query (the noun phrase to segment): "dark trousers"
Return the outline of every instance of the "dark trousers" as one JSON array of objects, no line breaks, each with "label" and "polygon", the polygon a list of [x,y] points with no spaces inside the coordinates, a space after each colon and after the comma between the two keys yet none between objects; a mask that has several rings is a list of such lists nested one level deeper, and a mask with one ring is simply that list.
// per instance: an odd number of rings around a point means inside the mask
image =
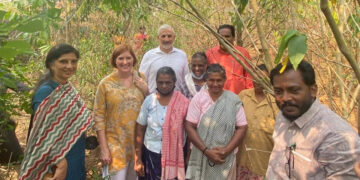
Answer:
[{"label": "dark trousers", "polygon": [[[139,180],[160,180],[161,178],[161,169],[162,171],[161,164],[161,153],[156,153],[149,150],[143,145],[142,150],[142,161],[144,164],[145,172],[145,176],[143,177],[138,177]],[[186,147],[187,147],[185,144],[184,151],[184,157],[186,157],[187,150]]]},{"label": "dark trousers", "polygon": [[160,180],[161,178],[161,155],[160,153],[156,153],[149,150],[144,146],[143,145],[142,152],[142,160],[144,164],[145,172],[145,177],[138,177],[139,180]]}]

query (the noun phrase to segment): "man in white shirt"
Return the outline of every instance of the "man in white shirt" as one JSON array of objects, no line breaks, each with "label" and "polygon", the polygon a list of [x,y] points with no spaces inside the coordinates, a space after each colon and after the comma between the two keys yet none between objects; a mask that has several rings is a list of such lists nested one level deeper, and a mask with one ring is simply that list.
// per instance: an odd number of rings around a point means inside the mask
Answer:
[{"label": "man in white shirt", "polygon": [[177,91],[184,80],[185,75],[189,73],[187,58],[186,53],[183,51],[172,46],[175,40],[175,34],[174,30],[170,25],[164,24],[158,30],[158,39],[160,44],[159,47],[152,49],[145,53],[140,65],[139,71],[145,75],[147,83],[149,88],[149,92],[151,93],[155,92],[156,88],[156,83],[155,79],[156,77],[156,72],[162,67],[167,66],[171,67],[175,71],[177,79],[175,87]]}]

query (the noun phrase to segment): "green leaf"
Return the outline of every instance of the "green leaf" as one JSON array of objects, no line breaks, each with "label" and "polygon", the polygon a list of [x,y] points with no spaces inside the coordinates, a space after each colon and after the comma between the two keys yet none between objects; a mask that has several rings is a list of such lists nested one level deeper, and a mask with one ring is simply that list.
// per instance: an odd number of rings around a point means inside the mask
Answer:
[{"label": "green leaf", "polygon": [[14,16],[14,14],[17,15],[14,13],[12,13],[9,11],[7,12],[3,15],[2,20],[12,20],[8,18],[12,17],[10,16]]},{"label": "green leaf", "polygon": [[29,21],[25,23],[18,26],[17,29],[18,30],[22,32],[26,32],[31,33],[39,31],[41,31],[45,28],[43,26],[43,22],[41,20],[37,19],[35,20]]},{"label": "green leaf", "polygon": [[0,21],[2,21],[4,16],[5,16],[7,12],[5,11],[0,10]]},{"label": "green leaf", "polygon": [[14,57],[18,54],[19,54],[19,52],[12,48],[8,47],[0,47],[0,57],[7,59],[10,59]]},{"label": "green leaf", "polygon": [[18,23],[22,21],[19,20],[23,19],[16,13],[14,12],[10,12],[10,11],[3,17],[6,19],[10,21],[18,21],[15,23],[20,24]]},{"label": "green leaf", "polygon": [[23,52],[23,51],[27,51],[31,50],[31,46],[30,45],[27,41],[23,40],[10,40],[12,41],[7,41],[4,46],[5,47],[15,48],[17,50]]},{"label": "green leaf", "polygon": [[11,87],[9,88],[15,89],[16,87],[16,81],[13,79],[7,77],[7,76],[3,76],[0,78],[1,82],[3,82],[6,87]]},{"label": "green leaf", "polygon": [[52,46],[50,45],[45,45],[40,47],[39,48],[42,55],[43,55],[49,51]]},{"label": "green leaf", "polygon": [[360,30],[358,27],[359,27],[358,24],[360,24],[360,19],[359,14],[360,14],[358,11],[357,13],[351,14],[349,14],[349,16],[347,20],[348,25],[349,23],[350,28],[352,28],[354,32],[353,33],[355,37],[356,35]]},{"label": "green leaf", "polygon": [[52,8],[48,10],[47,15],[49,18],[54,18],[52,19],[59,17],[61,13],[61,9],[53,8]]},{"label": "green leaf", "polygon": [[21,21],[19,17],[19,15],[18,17],[15,13],[15,15],[13,15],[9,12],[5,13],[5,14],[2,19],[3,19],[4,23],[0,23],[0,27],[1,31],[6,32],[12,31],[19,23]]},{"label": "green leaf", "polygon": [[306,40],[307,42],[307,38],[305,35],[301,34],[302,35],[297,35],[293,37],[289,40],[288,46],[288,50],[289,56],[290,61],[294,68],[296,70],[299,64],[304,57],[306,53],[307,49],[307,45]]},{"label": "green leaf", "polygon": [[42,6],[47,2],[43,0],[32,0],[30,1],[33,9],[35,9]]},{"label": "green leaf", "polygon": [[232,18],[231,19],[233,26],[235,26],[237,30],[238,31],[242,31],[243,25],[243,23],[238,16],[236,16],[233,14],[231,14],[229,13]]},{"label": "green leaf", "polygon": [[[8,59],[14,57],[18,54],[27,53],[33,53],[33,52],[30,45],[27,41],[23,40],[9,40],[11,41],[4,42],[4,44],[3,48],[10,48],[10,55],[7,57]],[[16,54],[15,52],[11,53],[13,52],[11,51],[16,51]]]},{"label": "green leaf", "polygon": [[278,53],[275,59],[274,63],[277,64],[279,63],[283,54],[285,49],[286,49],[288,45],[289,39],[296,35],[297,31],[295,30],[289,30],[282,38],[281,43],[279,48]]},{"label": "green leaf", "polygon": [[237,0],[233,1],[238,5],[238,11],[240,14],[244,14],[243,13],[248,3],[248,0]]}]

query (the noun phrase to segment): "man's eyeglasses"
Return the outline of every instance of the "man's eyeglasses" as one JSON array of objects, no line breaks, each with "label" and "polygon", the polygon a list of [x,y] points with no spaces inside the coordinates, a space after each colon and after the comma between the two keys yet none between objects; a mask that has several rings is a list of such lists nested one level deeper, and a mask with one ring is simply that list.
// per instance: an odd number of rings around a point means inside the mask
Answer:
[{"label": "man's eyeglasses", "polygon": [[294,155],[293,151],[295,150],[296,146],[296,144],[291,144],[290,146],[286,147],[285,156],[286,154],[287,162],[285,164],[285,169],[288,177],[291,178],[291,173],[294,168]]}]

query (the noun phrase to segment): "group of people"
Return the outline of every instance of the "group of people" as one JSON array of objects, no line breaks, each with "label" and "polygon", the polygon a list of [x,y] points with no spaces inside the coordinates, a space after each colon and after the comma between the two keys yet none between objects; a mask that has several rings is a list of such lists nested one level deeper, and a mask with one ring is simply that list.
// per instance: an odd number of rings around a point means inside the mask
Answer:
[{"label": "group of people", "polygon": [[[207,180],[264,179],[357,179],[353,166],[360,153],[360,139],[354,130],[342,119],[328,108],[320,103],[316,97],[317,89],[314,70],[310,64],[303,60],[295,70],[289,63],[280,74],[281,63],[269,72],[263,63],[253,70],[265,76],[269,76],[274,89],[274,96],[265,93],[263,87],[252,79],[248,72],[220,45],[209,49],[206,53],[198,52],[191,57],[189,71],[187,57],[184,51],[174,47],[175,31],[171,26],[164,24],[158,30],[159,46],[145,53],[137,72],[134,68],[138,61],[130,45],[121,44],[115,47],[110,58],[110,63],[115,70],[99,82],[95,98],[93,112],[88,111],[79,95],[68,80],[76,71],[80,52],[68,44],[57,45],[50,50],[45,61],[46,68],[50,71],[39,82],[32,101],[34,115],[31,121],[31,131],[29,136],[19,179],[85,179],[85,133],[94,123],[100,148],[99,158],[103,165],[102,174],[104,178],[117,179],[169,180],[178,179]],[[224,24],[218,27],[218,33],[230,43],[234,44],[235,30],[233,26]],[[235,46],[246,58],[251,59],[249,54],[243,47]],[[239,60],[245,61],[240,55]]]}]

